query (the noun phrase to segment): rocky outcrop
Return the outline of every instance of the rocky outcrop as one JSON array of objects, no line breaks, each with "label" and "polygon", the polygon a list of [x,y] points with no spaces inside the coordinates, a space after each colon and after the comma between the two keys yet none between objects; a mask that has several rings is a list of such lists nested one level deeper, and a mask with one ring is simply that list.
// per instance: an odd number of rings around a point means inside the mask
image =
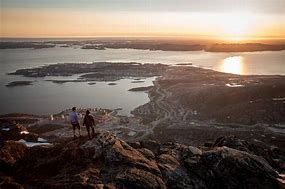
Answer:
[{"label": "rocky outcrop", "polygon": [[234,136],[224,136],[217,139],[212,146],[213,147],[220,147],[224,146],[242,151],[244,151],[257,156],[260,156],[266,160],[270,165],[271,166],[280,172],[284,172],[285,170],[285,164],[284,166],[285,160],[285,153],[278,148],[274,146],[270,146],[263,143],[262,142],[250,143],[244,140],[242,140]]},{"label": "rocky outcrop", "polygon": [[28,132],[27,128],[21,124],[15,123],[16,122],[4,121],[0,120],[0,141],[5,141],[10,140],[17,141],[21,139],[22,139],[29,142],[37,142],[39,137],[38,135],[34,133]]},{"label": "rocky outcrop", "polygon": [[18,142],[12,141],[5,141],[2,145],[0,151],[0,170],[3,172],[7,173],[11,173],[12,166],[20,159],[24,157],[26,150],[27,152],[27,147],[23,144]]},{"label": "rocky outcrop", "polygon": [[278,178],[278,174],[263,158],[244,152],[226,147],[219,147],[204,153],[199,157],[199,161],[188,158],[185,160],[186,166],[190,173],[188,174],[196,175],[203,180],[207,188],[279,188],[279,185],[274,178]]},{"label": "rocky outcrop", "polygon": [[[38,146],[30,148],[20,148],[19,143],[15,142],[5,142],[6,147],[1,148],[1,159],[11,163],[11,173],[6,173],[1,170],[1,175],[4,175],[0,181],[0,188],[10,183],[20,187],[29,188],[100,188],[120,189],[131,188],[145,189],[152,188],[156,189],[163,188],[223,188],[281,188],[282,186],[278,172],[273,168],[263,156],[255,154],[249,148],[251,144],[233,137],[226,140],[221,138],[214,142],[212,147],[199,147],[201,148],[174,143],[168,143],[162,144],[154,140],[148,141],[128,143],[118,138],[110,132],[100,131],[93,139],[89,140],[84,137],[74,140],[68,140],[52,146]],[[9,158],[2,158],[16,150],[18,154],[13,155]],[[9,176],[10,182],[4,179]]]},{"label": "rocky outcrop", "polygon": [[14,181],[15,180],[11,177],[16,173],[14,173],[15,169],[15,165],[17,161],[24,157],[24,156],[27,151],[27,147],[23,144],[18,142],[12,141],[4,141],[0,148],[0,188],[8,188],[19,189],[23,188],[21,185]]},{"label": "rocky outcrop", "polygon": [[162,181],[161,177],[158,177],[151,173],[152,172],[145,171],[141,169],[133,168],[129,168],[124,171],[120,172],[116,177],[117,187],[120,188],[124,189],[125,188],[132,188],[151,189],[159,189],[157,188],[165,189],[166,187],[165,183]]},{"label": "rocky outcrop", "polygon": [[21,135],[27,132],[27,129],[23,126],[19,124],[13,123],[15,122],[11,122],[1,121],[0,119],[0,141],[13,140],[18,140],[22,138],[22,136]]}]

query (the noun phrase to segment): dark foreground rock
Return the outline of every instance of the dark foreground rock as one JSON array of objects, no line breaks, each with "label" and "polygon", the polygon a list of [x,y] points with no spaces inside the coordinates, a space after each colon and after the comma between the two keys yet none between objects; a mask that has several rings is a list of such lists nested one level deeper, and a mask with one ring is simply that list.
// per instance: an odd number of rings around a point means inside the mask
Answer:
[{"label": "dark foreground rock", "polygon": [[23,125],[8,121],[4,120],[0,120],[0,141],[13,140],[18,140],[22,138],[23,138],[23,134],[27,132],[27,129]]},{"label": "dark foreground rock", "polygon": [[5,142],[1,144],[0,153],[0,188],[15,189],[19,189],[24,187],[17,182],[16,183],[12,177],[15,173],[15,166],[16,162],[23,158],[27,151],[27,146],[21,143],[13,141],[5,141]]},{"label": "dark foreground rock", "polygon": [[[114,135],[109,132],[100,131],[91,141],[84,137],[73,140],[71,139],[52,146],[38,146],[31,148],[26,148],[25,145],[15,142],[5,141],[0,150],[1,161],[0,178],[0,188],[8,186],[16,188],[112,188],[142,188],[146,189],[151,188],[248,188],[282,188],[281,178],[278,173],[262,156],[256,155],[249,150],[250,144],[233,137],[231,137],[226,140],[218,139],[212,147],[201,146],[200,148],[174,143],[161,144],[155,141],[134,142],[129,144],[119,139]],[[9,171],[3,169],[1,165],[5,165]]]},{"label": "dark foreground rock", "polygon": [[28,132],[27,128],[21,124],[10,121],[8,121],[4,119],[0,119],[0,143],[3,143],[4,141],[11,140],[17,141],[22,139],[29,142],[38,142],[39,136],[39,135],[34,133]]},{"label": "dark foreground rock", "polygon": [[285,153],[281,150],[278,148],[274,146],[269,146],[262,143],[250,143],[244,140],[239,139],[234,136],[225,136],[217,139],[214,143],[212,147],[222,147],[224,146],[242,151],[244,151],[253,154],[257,156],[260,156],[266,160],[270,165],[271,166],[280,172],[285,172],[285,164],[284,166],[285,160]]}]

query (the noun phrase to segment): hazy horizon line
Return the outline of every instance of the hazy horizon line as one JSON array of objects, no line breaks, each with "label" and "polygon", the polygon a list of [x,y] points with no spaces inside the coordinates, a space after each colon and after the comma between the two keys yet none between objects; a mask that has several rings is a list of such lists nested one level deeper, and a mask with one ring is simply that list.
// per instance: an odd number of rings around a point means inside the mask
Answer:
[{"label": "hazy horizon line", "polygon": [[208,39],[225,40],[230,38],[235,39],[233,38],[238,38],[247,40],[270,39],[277,39],[284,40],[285,38],[285,36],[251,36],[243,37],[227,36],[223,37],[217,36],[209,36],[201,35],[189,36],[177,35],[163,36],[139,35],[135,36],[131,35],[127,36],[123,35],[105,35],[107,36],[101,35],[95,35],[93,36],[0,36],[0,39],[40,39],[59,38],[179,38],[177,39],[181,38],[186,39],[184,38],[193,39]]}]

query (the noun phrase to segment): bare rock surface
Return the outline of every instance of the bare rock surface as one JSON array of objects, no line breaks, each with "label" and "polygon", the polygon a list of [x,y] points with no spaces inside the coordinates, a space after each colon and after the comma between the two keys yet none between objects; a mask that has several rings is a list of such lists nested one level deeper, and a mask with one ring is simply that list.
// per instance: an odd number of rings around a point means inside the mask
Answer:
[{"label": "bare rock surface", "polygon": [[6,162],[9,166],[10,172],[5,172],[2,168],[0,171],[0,187],[9,185],[21,188],[112,188],[118,189],[129,188],[206,188],[282,188],[282,179],[279,174],[262,155],[254,154],[250,147],[251,144],[234,137],[225,137],[216,140],[211,147],[202,146],[198,147],[190,146],[171,142],[162,144],[154,140],[128,143],[118,138],[110,132],[101,130],[95,137],[89,140],[85,137],[74,139],[67,139],[51,146],[37,146],[29,148],[17,142],[9,141],[5,141],[1,147],[0,154],[1,162]]}]

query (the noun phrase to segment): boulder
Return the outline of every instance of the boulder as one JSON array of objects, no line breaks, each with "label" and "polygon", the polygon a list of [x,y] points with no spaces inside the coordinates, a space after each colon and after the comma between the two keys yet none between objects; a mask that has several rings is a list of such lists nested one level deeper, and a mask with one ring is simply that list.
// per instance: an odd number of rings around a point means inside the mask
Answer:
[{"label": "boulder", "polygon": [[22,126],[24,125],[17,124],[13,122],[8,122],[0,121],[0,134],[1,138],[0,140],[4,141],[9,140],[20,140],[22,137],[22,133],[27,131],[26,127]]},{"label": "boulder", "polygon": [[232,136],[224,136],[217,138],[212,147],[218,147],[227,146],[227,147],[243,151],[249,151],[249,143],[246,141],[240,139],[236,137],[231,135]]},{"label": "boulder", "polygon": [[110,145],[113,145],[116,141],[116,136],[112,134],[109,132],[102,132],[97,134],[96,137],[91,140],[86,141],[85,143],[80,146],[80,147],[86,156],[91,157],[94,159],[95,159],[101,156],[103,152],[103,149]]},{"label": "boulder", "polygon": [[280,188],[280,183],[276,180],[279,176],[275,170],[261,157],[250,154],[246,152],[226,147],[219,147],[212,150],[203,153],[201,157],[196,161],[189,159],[184,160],[190,174],[197,175],[205,181],[207,188],[265,188],[263,189],[272,188]]},{"label": "boulder", "polygon": [[138,149],[142,147],[140,143],[141,142],[127,142],[130,146],[136,149]]},{"label": "boulder", "polygon": [[117,188],[120,189],[132,188],[141,189],[166,189],[166,187],[164,183],[161,179],[161,178],[151,173],[140,169],[134,168],[130,168],[126,170],[119,173],[116,177]]},{"label": "boulder", "polygon": [[148,141],[143,141],[139,144],[141,144],[141,147],[146,148],[150,150],[155,154],[158,154],[160,147],[160,143],[154,140],[146,140]]},{"label": "boulder", "polygon": [[21,185],[14,181],[12,177],[16,170],[15,171],[15,166],[16,162],[23,158],[27,150],[27,147],[23,144],[18,142],[12,141],[6,141],[1,145],[0,152],[0,188],[22,189],[23,188]]},{"label": "boulder", "polygon": [[26,141],[29,142],[38,142],[39,135],[34,133],[30,133],[24,134],[23,132],[20,137]]},{"label": "boulder", "polygon": [[0,188],[3,189],[24,189],[24,187],[20,185],[20,184],[16,182],[10,177],[1,177],[0,175]]},{"label": "boulder", "polygon": [[139,152],[143,154],[146,158],[151,159],[155,159],[155,157],[154,153],[150,150],[145,148],[140,148],[142,149],[138,149]]},{"label": "boulder", "polygon": [[273,146],[269,146],[261,142],[250,143],[244,140],[242,140],[234,136],[222,136],[224,137],[219,137],[214,143],[212,147],[220,147],[224,146],[246,152],[251,153],[255,155],[263,157],[270,165],[271,166],[279,171],[284,171],[284,167],[282,167],[282,162],[285,162],[285,153],[281,150],[278,148]]},{"label": "boulder", "polygon": [[141,153],[137,150],[128,145],[126,142],[120,140],[116,140],[115,144],[104,149],[104,154],[106,162],[113,165],[118,165],[120,166],[125,165],[129,167],[134,167],[147,171],[151,172],[159,176],[160,172],[160,171],[157,164],[155,160],[149,159],[148,159]]},{"label": "boulder", "polygon": [[5,172],[3,169],[14,166],[15,163],[19,160],[24,157],[25,153],[27,152],[27,148],[26,145],[23,144],[15,141],[5,141],[3,145],[1,146],[0,151],[0,162],[1,166],[0,171],[4,171]]},{"label": "boulder", "polygon": [[159,151],[161,155],[162,154],[169,154],[175,157],[176,159],[181,160],[186,158],[189,157],[200,155],[201,155],[203,151],[196,147],[184,145],[185,144],[169,143],[165,143],[167,144],[162,144]]},{"label": "boulder", "polygon": [[78,171],[78,173],[73,175],[68,175],[70,174],[64,175],[58,175],[54,177],[51,179],[39,180],[41,179],[36,179],[27,184],[28,188],[37,189],[39,188],[44,189],[54,188],[55,189],[68,189],[72,188],[81,189],[103,189],[103,182],[99,170],[93,168],[89,168],[87,169],[82,171]]},{"label": "boulder", "polygon": [[158,161],[159,167],[162,173],[165,182],[167,186],[167,188],[187,189],[188,188],[205,188],[205,185],[201,182],[198,186],[197,182],[193,183],[189,176],[187,172],[187,169],[176,159],[172,156],[168,154],[163,154],[159,156]]},{"label": "boulder", "polygon": [[33,182],[36,180],[42,181],[45,180],[49,180],[59,173],[61,169],[65,168],[62,166],[71,162],[69,155],[68,158],[63,157],[62,148],[58,147],[50,146],[37,146],[32,148],[28,148],[28,150],[23,158],[17,162],[15,166],[16,168],[15,178],[21,183],[25,185],[28,184],[28,186],[33,186],[33,184],[29,185],[31,181]]}]

